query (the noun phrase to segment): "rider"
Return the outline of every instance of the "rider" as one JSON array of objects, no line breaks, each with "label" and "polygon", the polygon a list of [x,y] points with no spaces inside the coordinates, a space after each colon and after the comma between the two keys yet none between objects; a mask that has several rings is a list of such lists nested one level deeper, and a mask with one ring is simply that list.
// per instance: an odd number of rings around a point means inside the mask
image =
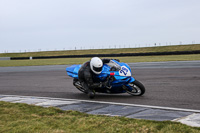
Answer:
[{"label": "rider", "polygon": [[101,87],[106,85],[106,82],[102,83],[101,82],[99,83],[95,83],[93,79],[94,76],[100,74],[102,72],[102,68],[105,63],[109,63],[111,59],[101,59],[98,57],[94,57],[89,61],[85,62],[81,67],[78,72],[78,78],[81,84],[86,91],[86,92],[90,98],[94,98],[95,94],[94,88],[101,88]]}]

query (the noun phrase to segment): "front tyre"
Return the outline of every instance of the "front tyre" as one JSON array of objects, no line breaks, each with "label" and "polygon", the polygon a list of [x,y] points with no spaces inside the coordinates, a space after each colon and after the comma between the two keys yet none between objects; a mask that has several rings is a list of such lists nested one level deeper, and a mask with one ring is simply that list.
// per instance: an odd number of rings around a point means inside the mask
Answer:
[{"label": "front tyre", "polygon": [[130,91],[131,90],[127,90],[127,94],[128,93],[131,95],[136,96],[140,96],[144,94],[145,92],[145,88],[142,83],[136,80],[134,82],[130,83],[129,82],[129,86],[133,89]]}]

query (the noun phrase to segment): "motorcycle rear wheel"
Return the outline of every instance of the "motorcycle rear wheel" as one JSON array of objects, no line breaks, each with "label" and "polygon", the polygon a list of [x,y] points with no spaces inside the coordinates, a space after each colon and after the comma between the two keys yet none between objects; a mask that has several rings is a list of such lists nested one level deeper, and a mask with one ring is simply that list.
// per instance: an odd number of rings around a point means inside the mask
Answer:
[{"label": "motorcycle rear wheel", "polygon": [[83,88],[79,80],[74,78],[73,80],[73,84],[76,88],[82,92],[87,94],[86,90]]},{"label": "motorcycle rear wheel", "polygon": [[128,84],[134,89],[132,91],[128,90],[127,91],[128,94],[135,96],[140,96],[144,94],[145,92],[145,88],[142,83],[136,80],[133,82]]}]

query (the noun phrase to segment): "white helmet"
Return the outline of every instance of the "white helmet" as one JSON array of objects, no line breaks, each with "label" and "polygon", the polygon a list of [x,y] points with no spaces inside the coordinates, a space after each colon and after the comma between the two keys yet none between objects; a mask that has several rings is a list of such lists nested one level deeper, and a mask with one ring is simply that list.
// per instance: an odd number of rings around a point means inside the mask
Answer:
[{"label": "white helmet", "polygon": [[103,63],[101,59],[97,57],[93,57],[90,62],[90,67],[92,71],[96,74],[100,74],[102,71]]}]

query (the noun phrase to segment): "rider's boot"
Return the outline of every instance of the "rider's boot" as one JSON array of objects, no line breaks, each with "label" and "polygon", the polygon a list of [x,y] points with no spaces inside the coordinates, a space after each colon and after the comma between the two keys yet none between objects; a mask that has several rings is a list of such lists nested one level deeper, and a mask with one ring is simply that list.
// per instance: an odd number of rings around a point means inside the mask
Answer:
[{"label": "rider's boot", "polygon": [[88,94],[89,98],[92,99],[95,97],[95,91],[94,90],[89,88],[87,84],[84,82],[82,82],[82,86],[84,87],[86,94]]}]

